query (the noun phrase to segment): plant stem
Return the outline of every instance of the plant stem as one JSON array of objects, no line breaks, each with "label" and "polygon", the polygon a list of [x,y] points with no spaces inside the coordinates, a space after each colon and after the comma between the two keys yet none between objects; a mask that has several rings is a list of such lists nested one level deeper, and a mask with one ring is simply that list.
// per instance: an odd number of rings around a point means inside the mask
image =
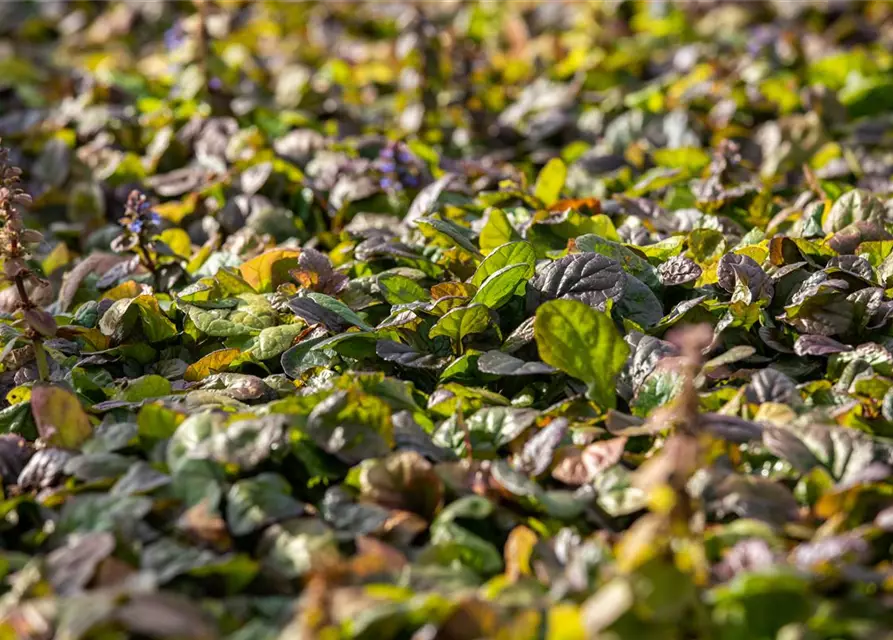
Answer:
[{"label": "plant stem", "polygon": [[[49,369],[47,361],[47,354],[43,347],[41,337],[37,332],[32,330],[31,342],[34,350],[35,358],[38,370],[39,380],[43,382],[49,379]],[[19,273],[13,279],[16,288],[20,299],[20,305],[23,310],[29,309],[35,306],[31,300],[25,287],[24,277]]]},{"label": "plant stem", "polygon": [[14,276],[14,281],[20,300],[22,308],[26,309],[31,307],[32,305],[24,283],[24,278],[20,275]]},{"label": "plant stem", "polygon": [[153,282],[156,290],[159,290],[159,276],[154,262],[151,257],[149,250],[145,245],[141,237],[140,236],[138,244],[141,260],[143,264],[151,273],[153,277]]},{"label": "plant stem", "polygon": [[49,370],[46,352],[39,338],[33,338],[32,343],[38,370],[39,380],[42,382],[49,380]]}]

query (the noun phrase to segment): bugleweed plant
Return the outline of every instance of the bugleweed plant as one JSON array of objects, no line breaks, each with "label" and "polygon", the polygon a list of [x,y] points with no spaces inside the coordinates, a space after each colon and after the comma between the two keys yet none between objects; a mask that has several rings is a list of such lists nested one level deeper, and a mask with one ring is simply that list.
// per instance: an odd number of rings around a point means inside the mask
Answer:
[{"label": "bugleweed plant", "polygon": [[0,256],[3,266],[3,276],[8,283],[15,287],[16,297],[15,309],[18,320],[12,327],[15,336],[7,337],[3,353],[4,358],[19,343],[32,349],[40,380],[47,380],[49,376],[47,356],[43,348],[43,339],[55,337],[57,328],[55,318],[32,301],[29,289],[36,287],[46,287],[50,284],[28,267],[29,249],[42,241],[43,237],[39,232],[25,228],[19,210],[32,204],[31,198],[20,186],[21,168],[11,165],[8,148],[0,147]]},{"label": "bugleweed plant", "polygon": [[893,640],[893,6],[888,2],[332,2],[124,0],[0,3],[0,261],[0,639],[447,640]]}]

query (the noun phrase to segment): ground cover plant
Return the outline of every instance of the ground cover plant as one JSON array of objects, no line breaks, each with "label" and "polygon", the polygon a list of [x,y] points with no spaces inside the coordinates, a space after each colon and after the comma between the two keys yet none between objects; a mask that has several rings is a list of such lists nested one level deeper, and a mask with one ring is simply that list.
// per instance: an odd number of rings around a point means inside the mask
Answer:
[{"label": "ground cover plant", "polygon": [[112,640],[127,638],[508,640],[656,639],[877,639],[893,637],[893,327],[893,5],[886,2],[340,3],[335,2],[0,2],[0,400],[0,638]]}]

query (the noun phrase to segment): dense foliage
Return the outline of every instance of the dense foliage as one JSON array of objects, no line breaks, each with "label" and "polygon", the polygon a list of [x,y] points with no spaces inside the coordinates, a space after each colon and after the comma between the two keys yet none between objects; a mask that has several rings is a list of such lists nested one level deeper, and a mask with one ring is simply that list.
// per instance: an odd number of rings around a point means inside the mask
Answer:
[{"label": "dense foliage", "polygon": [[481,3],[103,2],[0,2],[0,240],[3,276],[0,294],[0,638],[112,640],[127,638],[510,640],[657,639],[882,639],[893,626],[893,5],[887,2]]}]

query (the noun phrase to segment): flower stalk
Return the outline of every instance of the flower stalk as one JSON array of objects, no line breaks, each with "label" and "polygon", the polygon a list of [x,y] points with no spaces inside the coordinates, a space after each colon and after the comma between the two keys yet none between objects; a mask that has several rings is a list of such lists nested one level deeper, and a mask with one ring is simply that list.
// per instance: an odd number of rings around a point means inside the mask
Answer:
[{"label": "flower stalk", "polygon": [[18,309],[25,324],[24,337],[33,347],[39,377],[42,382],[49,378],[48,357],[42,343],[45,338],[55,336],[57,327],[54,317],[32,301],[27,286],[29,282],[41,287],[48,286],[48,282],[41,278],[29,268],[26,261],[30,257],[29,246],[37,244],[43,239],[39,232],[25,228],[18,208],[29,206],[33,200],[21,187],[21,169],[11,164],[8,149],[0,147],[0,226],[0,257],[3,261],[3,277],[15,287],[19,298]]},{"label": "flower stalk", "polygon": [[121,235],[113,241],[112,248],[119,253],[131,252],[136,255],[140,263],[152,276],[155,287],[158,290],[160,283],[160,276],[157,263],[152,256],[156,249],[154,239],[161,220],[159,215],[152,210],[146,196],[137,190],[133,190],[129,195],[125,207],[125,214],[118,221],[123,231]]}]

